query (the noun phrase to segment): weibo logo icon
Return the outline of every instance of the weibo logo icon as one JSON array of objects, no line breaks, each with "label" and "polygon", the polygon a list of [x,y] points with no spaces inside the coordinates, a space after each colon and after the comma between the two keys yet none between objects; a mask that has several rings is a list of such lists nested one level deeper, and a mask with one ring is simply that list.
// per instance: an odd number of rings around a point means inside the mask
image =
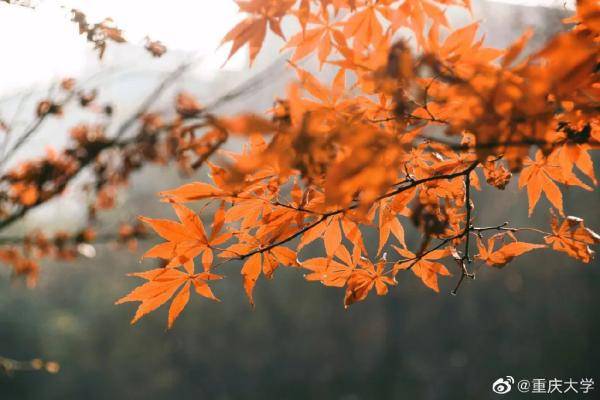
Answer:
[{"label": "weibo logo icon", "polygon": [[507,377],[497,379],[497,380],[492,383],[492,391],[497,394],[501,394],[502,395],[507,393],[510,392],[514,383],[515,382],[513,377],[511,376],[505,376]]}]

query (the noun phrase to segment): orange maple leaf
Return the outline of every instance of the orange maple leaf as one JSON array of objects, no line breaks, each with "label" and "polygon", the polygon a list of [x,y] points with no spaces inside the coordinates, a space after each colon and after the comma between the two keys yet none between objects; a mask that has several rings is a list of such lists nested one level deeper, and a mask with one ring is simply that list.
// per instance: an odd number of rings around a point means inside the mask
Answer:
[{"label": "orange maple leaf", "polygon": [[[241,273],[243,277],[243,284],[248,298],[251,305],[254,306],[254,302],[253,291],[261,272],[270,280],[274,271],[280,265],[293,266],[297,266],[296,258],[296,254],[292,249],[282,247],[275,247],[262,253],[258,252],[249,256],[242,267]],[[248,250],[252,248],[245,245],[241,247]],[[231,252],[232,247],[225,251]]]},{"label": "orange maple leaf", "polygon": [[498,236],[492,236],[488,241],[487,248],[478,237],[478,244],[479,254],[477,257],[481,259],[491,266],[502,267],[514,259],[514,258],[532,250],[546,247],[545,245],[520,242],[516,241],[505,245],[496,250],[494,250],[496,240]]},{"label": "orange maple leaf", "polygon": [[426,286],[439,293],[438,279],[438,275],[445,276],[451,275],[444,265],[438,262],[432,261],[447,257],[450,253],[448,249],[439,249],[428,253],[420,257],[416,255],[409,250],[393,246],[400,255],[407,258],[407,260],[398,262],[394,266],[394,271],[397,272],[409,268],[413,271],[413,273],[421,279]]},{"label": "orange maple leaf", "polygon": [[564,169],[555,155],[549,158],[544,157],[541,151],[537,151],[535,161],[528,158],[523,163],[527,166],[523,169],[519,178],[519,188],[527,187],[527,191],[529,200],[529,215],[531,215],[539,199],[542,192],[544,193],[552,205],[559,211],[560,215],[564,215],[562,194],[555,182],[571,185],[576,185],[588,190],[592,189],[582,182],[569,170]]},{"label": "orange maple leaf", "polygon": [[600,243],[600,235],[588,228],[584,227],[584,222],[581,218],[570,216],[564,219],[560,225],[556,215],[552,213],[552,234],[545,237],[546,243],[552,246],[554,250],[563,252],[574,258],[578,259],[585,263],[590,263],[594,253],[589,247],[589,245]]},{"label": "orange maple leaf", "polygon": [[181,204],[171,203],[177,215],[181,222],[179,223],[174,221],[162,219],[155,219],[144,217],[139,217],[142,221],[150,225],[156,232],[156,233],[168,241],[157,245],[148,250],[143,256],[143,258],[161,258],[169,261],[167,267],[172,267],[183,264],[193,259],[203,253],[202,259],[205,270],[209,270],[213,259],[211,247],[222,243],[226,241],[231,237],[231,233],[225,233],[217,236],[222,226],[222,221],[215,220],[210,238],[207,237],[202,222],[197,214],[190,209]]},{"label": "orange maple leaf", "polygon": [[147,282],[131,291],[130,293],[115,302],[115,304],[121,304],[127,302],[141,302],[131,322],[132,324],[138,321],[142,317],[155,310],[172,298],[180,287],[184,286],[174,298],[169,309],[168,322],[168,329],[172,327],[174,322],[181,313],[187,304],[189,299],[189,291],[192,285],[195,287],[197,293],[202,296],[216,301],[220,301],[214,295],[208,285],[207,281],[222,279],[220,275],[207,272],[198,273],[194,273],[194,268],[193,261],[190,261],[185,264],[185,271],[173,268],[161,268],[143,272],[128,274],[134,276],[147,280]]},{"label": "orange maple leaf", "polygon": [[387,285],[395,286],[397,283],[394,278],[386,275],[385,266],[385,260],[379,261],[375,267],[369,260],[363,259],[360,262],[361,269],[355,269],[351,274],[347,281],[347,286],[344,301],[345,308],[356,302],[364,300],[374,287],[376,292],[379,296],[383,296],[388,293],[388,289]]},{"label": "orange maple leaf", "polygon": [[277,1],[265,0],[236,0],[240,10],[251,14],[250,16],[240,22],[226,34],[221,43],[233,42],[227,61],[243,46],[247,43],[249,44],[249,49],[250,65],[254,61],[261,48],[266,35],[267,26],[276,34],[285,39],[279,23],[281,19],[295,2],[295,0],[281,0]]}]

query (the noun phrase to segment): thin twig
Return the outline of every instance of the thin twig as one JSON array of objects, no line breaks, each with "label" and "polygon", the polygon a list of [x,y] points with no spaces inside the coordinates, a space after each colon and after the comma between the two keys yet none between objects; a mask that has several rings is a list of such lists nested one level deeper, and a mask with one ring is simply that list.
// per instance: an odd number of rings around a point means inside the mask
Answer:
[{"label": "thin twig", "polygon": [[173,71],[166,76],[161,82],[145,99],[140,106],[137,111],[121,124],[115,133],[114,138],[117,139],[121,138],[129,129],[133,124],[139,120],[158,99],[162,93],[180,77],[186,71],[200,59],[197,58],[189,62],[183,63]]},{"label": "thin twig", "polygon": [[470,256],[470,237],[469,233],[472,229],[471,220],[471,210],[472,212],[470,190],[471,184],[470,177],[470,173],[465,174],[465,208],[466,212],[465,223],[465,227],[461,235],[465,237],[464,252],[460,260],[461,270],[461,275],[457,284],[451,292],[452,295],[456,295],[461,285],[465,278],[474,279],[474,275],[469,270],[467,266],[471,264],[472,260]]}]

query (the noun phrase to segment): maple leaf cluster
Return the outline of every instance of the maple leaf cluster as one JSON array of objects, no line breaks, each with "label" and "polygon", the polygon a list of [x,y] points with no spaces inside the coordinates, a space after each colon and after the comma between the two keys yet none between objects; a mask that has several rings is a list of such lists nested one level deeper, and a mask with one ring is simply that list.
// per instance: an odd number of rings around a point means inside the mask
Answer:
[{"label": "maple leaf cluster", "polygon": [[[410,271],[432,290],[439,291],[438,279],[451,274],[443,259],[456,266],[460,275],[454,294],[464,279],[472,277],[471,264],[477,262],[501,268],[517,257],[534,250],[549,247],[589,264],[593,256],[589,246],[600,243],[600,237],[576,217],[565,217],[561,187],[576,186],[592,192],[597,184],[590,152],[600,145],[600,6],[594,0],[578,0],[576,14],[565,22],[568,29],[552,38],[543,48],[524,56],[523,51],[533,32],[529,31],[506,49],[489,48],[478,33],[478,22],[454,30],[445,14],[450,6],[470,11],[470,2],[459,0],[238,0],[239,9],[247,16],[222,39],[231,45],[230,57],[248,44],[250,64],[257,58],[268,31],[286,40],[282,50],[291,50],[289,63],[298,76],[289,86],[286,97],[275,101],[270,117],[246,114],[232,117],[205,116],[202,141],[194,143],[213,182],[195,182],[159,193],[163,201],[171,204],[180,221],[140,218],[165,240],[143,256],[163,260],[165,268],[134,274],[148,281],[120,300],[141,302],[132,323],[173,298],[169,312],[169,328],[188,302],[192,286],[201,296],[215,300],[209,282],[223,277],[214,271],[231,261],[240,260],[244,289],[252,305],[255,286],[261,277],[271,279],[279,267],[303,270],[305,279],[345,290],[344,305],[364,300],[372,292],[385,296],[402,271]],[[480,175],[491,186],[502,191],[518,173],[518,187],[527,190],[531,215],[543,192],[552,206],[551,231],[508,226],[477,227],[471,190],[481,190]],[[334,76],[328,83],[297,63],[312,56]],[[194,118],[204,112],[194,99],[182,96],[176,108],[183,117]],[[404,239],[405,225],[411,222],[422,232],[422,242],[410,250]],[[230,136],[246,138],[246,144],[240,154],[219,149]],[[379,236],[377,250],[369,252],[362,237],[367,229],[375,229]],[[323,257],[305,258],[303,249],[322,243]],[[296,21],[297,31],[287,36],[281,28],[284,18]],[[540,243],[527,243],[518,238],[523,231],[541,235]],[[202,208],[198,213],[183,204],[198,203]],[[222,156],[217,162],[207,161],[213,153]],[[194,264],[200,264],[203,272],[196,272]],[[210,222],[211,235],[203,227]]]},{"label": "maple leaf cluster", "polygon": [[[260,74],[214,100],[213,105],[203,106],[188,92],[180,92],[174,100],[172,112],[159,113],[150,111],[157,99],[193,64],[185,63],[166,76],[149,94],[136,111],[123,121],[114,121],[114,111],[118,104],[101,100],[100,89],[89,84],[90,79],[79,81],[67,77],[57,84],[52,97],[42,98],[33,111],[33,120],[21,131],[13,122],[1,124],[4,135],[3,154],[0,158],[0,232],[9,229],[32,211],[60,197],[67,192],[74,193],[87,207],[87,215],[75,230],[50,233],[37,229],[24,235],[0,236],[0,261],[8,266],[13,277],[23,277],[29,286],[35,286],[42,260],[48,258],[68,262],[80,256],[94,257],[97,246],[103,245],[135,251],[139,241],[149,238],[142,222],[121,222],[116,229],[102,229],[102,213],[120,206],[120,194],[129,186],[132,175],[150,165],[162,166],[175,165],[183,175],[194,173],[228,139],[229,132],[221,120],[211,113],[214,107],[235,100],[257,81],[264,80],[268,74]],[[68,128],[68,143],[62,150],[48,147],[45,155],[9,164],[19,150],[23,148],[48,120],[61,119],[75,109],[94,123],[83,122]]]},{"label": "maple leaf cluster", "polygon": [[[344,289],[344,306],[365,300],[371,292],[382,297],[409,271],[433,291],[440,291],[440,279],[458,271],[455,293],[465,279],[474,277],[474,262],[501,269],[519,256],[545,247],[590,264],[600,237],[578,217],[566,216],[562,191],[571,186],[594,192],[597,183],[591,151],[600,148],[600,7],[595,0],[578,0],[576,13],[565,21],[565,29],[540,49],[524,52],[533,31],[528,31],[504,50],[487,47],[476,22],[454,29],[446,16],[449,7],[471,12],[469,0],[238,0],[244,18],[223,38],[223,44],[231,44],[230,57],[247,45],[251,64],[258,56],[269,31],[286,42],[281,50],[289,52],[289,65],[296,75],[284,97],[275,99],[269,114],[217,115],[213,109],[242,95],[273,74],[269,69],[206,106],[185,90],[176,95],[170,112],[150,112],[154,100],[187,69],[185,64],[165,79],[132,116],[117,126],[111,125],[115,104],[100,102],[98,89],[89,90],[73,79],[62,80],[57,98],[42,99],[34,111],[34,120],[0,158],[3,167],[47,119],[61,118],[73,105],[94,116],[94,122],[70,127],[67,147],[9,167],[0,176],[0,230],[5,229],[36,208],[62,195],[85,170],[89,172],[79,187],[88,200],[87,224],[74,232],[31,232],[23,237],[0,237],[0,260],[33,285],[38,275],[40,259],[47,257],[68,261],[79,255],[93,256],[95,244],[110,242],[135,250],[139,239],[147,239],[146,225],[165,240],[145,252],[144,258],[158,258],[161,267],[131,274],[146,281],[117,302],[140,302],[133,323],[171,300],[167,323],[170,328],[189,302],[191,290],[203,297],[217,301],[212,286],[225,277],[220,270],[237,261],[245,293],[253,305],[256,285],[262,278],[272,279],[279,268],[299,270],[307,281]],[[192,182],[158,194],[173,208],[178,220],[141,217],[138,224],[122,224],[116,232],[97,233],[98,213],[119,206],[119,191],[129,186],[131,175],[147,166],[175,164],[181,173],[189,175],[206,166],[209,180]],[[527,192],[530,216],[544,194],[550,204],[549,227],[477,226],[478,213],[471,192],[487,186],[503,191],[514,178],[517,187]],[[124,42],[123,33],[109,20],[90,25],[82,12],[73,11],[73,22],[102,55],[108,42]],[[410,223],[421,232],[420,244],[408,246],[404,231]],[[145,48],[157,58],[167,50],[161,42],[147,38]],[[232,138],[245,144],[238,153],[223,147]],[[372,250],[363,238],[371,231],[378,237]],[[322,74],[305,66],[312,57]],[[0,130],[8,135],[14,128],[2,121]],[[539,237],[538,242],[526,242],[523,234]],[[284,28],[296,26],[290,34]]]}]

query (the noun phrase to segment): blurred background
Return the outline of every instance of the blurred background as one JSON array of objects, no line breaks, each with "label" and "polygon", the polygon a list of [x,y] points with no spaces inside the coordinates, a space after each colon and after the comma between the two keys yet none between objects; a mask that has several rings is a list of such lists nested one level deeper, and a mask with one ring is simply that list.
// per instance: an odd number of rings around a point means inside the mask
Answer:
[{"label": "blurred background", "polygon": [[[251,310],[242,288],[238,265],[231,264],[223,271],[229,278],[214,285],[215,294],[225,301],[216,304],[194,296],[172,331],[165,331],[166,309],[150,314],[134,326],[129,324],[135,305],[114,306],[113,302],[138,284],[137,279],[124,277],[127,272],[150,269],[151,262],[138,263],[141,253],[153,244],[144,240],[136,253],[98,245],[96,257],[69,263],[44,262],[39,283],[35,290],[9,278],[8,270],[0,264],[0,356],[23,360],[38,358],[60,362],[60,373],[18,372],[9,377],[0,373],[0,399],[168,399],[173,398],[242,399],[374,399],[383,398],[436,399],[494,399],[490,384],[500,377],[562,379],[600,378],[598,373],[600,321],[596,307],[600,301],[600,271],[597,259],[587,266],[556,252],[536,251],[519,258],[503,269],[477,268],[477,280],[465,282],[457,297],[449,294],[459,276],[442,279],[440,295],[430,290],[411,274],[399,275],[399,284],[385,298],[373,297],[344,311],[342,290],[305,282],[298,270],[278,269],[273,281],[260,280],[255,291],[256,308]],[[155,109],[169,108],[177,91],[186,90],[206,104],[268,67],[273,68],[267,80],[243,97],[222,106],[220,112],[266,110],[291,76],[279,54],[280,41],[268,41],[252,70],[242,54],[220,69],[228,49],[216,50],[221,37],[238,20],[235,3],[228,1],[68,1],[66,10],[49,1],[40,1],[35,10],[0,4],[0,50],[4,56],[0,77],[0,117],[27,121],[40,98],[47,95],[59,79],[70,76],[99,89],[102,99],[116,99],[114,122],[127,118],[140,102],[177,65],[192,56],[201,60],[162,97]],[[529,1],[491,2],[474,0],[474,17],[480,19],[489,44],[500,47],[516,39],[530,25],[537,31],[529,49],[533,50],[561,28],[561,19],[570,14],[561,1]],[[172,217],[167,207],[155,200],[155,193],[190,180],[177,175],[175,168],[148,168],[135,175],[131,185],[120,195],[117,209],[101,216],[105,228],[140,215]],[[512,226],[538,226],[548,230],[547,203],[543,198],[534,215],[528,219],[525,193],[518,193],[515,178],[504,192],[488,189],[474,194],[477,225],[499,224],[509,219]],[[34,211],[8,233],[19,234],[38,227],[48,231],[77,228],[86,211],[77,193],[70,193]],[[111,16],[124,31],[130,43],[110,46],[102,62],[68,21],[69,7],[81,8],[93,20]],[[51,120],[12,161],[12,165],[66,142],[66,129],[90,116],[67,112],[67,118]],[[572,188],[565,195],[566,214],[582,217],[592,229],[600,227],[599,193]],[[160,60],[152,59],[142,47],[146,34],[165,43],[169,50]],[[406,220],[408,247],[419,244],[418,235]],[[458,13],[451,17],[459,27],[469,16]],[[369,237],[367,245],[373,250],[375,237]]]}]

